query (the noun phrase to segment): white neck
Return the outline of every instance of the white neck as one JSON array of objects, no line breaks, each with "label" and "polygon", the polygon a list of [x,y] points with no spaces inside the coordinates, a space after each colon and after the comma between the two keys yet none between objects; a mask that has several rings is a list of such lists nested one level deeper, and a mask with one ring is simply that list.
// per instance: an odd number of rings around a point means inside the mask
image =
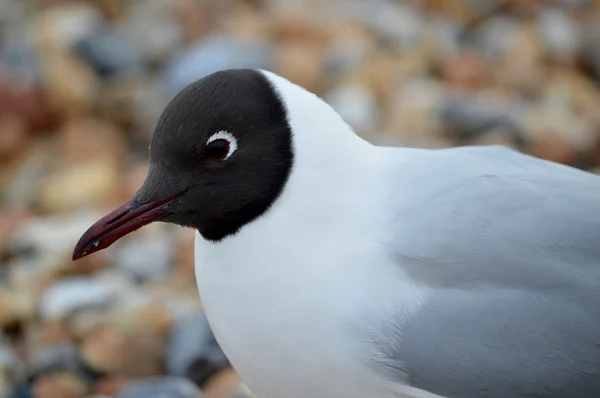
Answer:
[{"label": "white neck", "polygon": [[[358,198],[357,192],[367,188],[368,181],[374,165],[375,147],[358,136],[329,105],[312,93],[275,74],[263,71],[279,93],[286,105],[288,120],[293,132],[294,166],[283,193],[278,201],[279,206],[274,211],[283,210],[281,215],[289,218],[289,208],[293,206],[308,225],[321,225],[321,228],[328,228],[323,222],[329,217],[334,218],[339,211],[348,211],[340,205],[348,200],[348,196]],[[316,224],[314,218],[322,220]]]},{"label": "white neck", "polygon": [[261,71],[269,79],[281,97],[287,109],[288,121],[293,130],[294,151],[298,159],[295,163],[307,168],[337,161],[344,157],[359,157],[372,145],[355,134],[347,123],[324,101],[314,94],[291,82],[277,75],[267,71]]},{"label": "white neck", "polygon": [[[283,194],[278,202],[290,203],[294,201],[301,201],[300,207],[314,206],[318,208],[328,207],[326,200],[332,201],[331,205],[338,208],[343,195],[352,194],[356,189],[367,188],[358,186],[361,175],[370,172],[369,168],[374,165],[373,158],[376,154],[375,147],[354,133],[350,127],[328,104],[312,93],[271,72],[262,71],[272,83],[282,98],[287,108],[288,121],[293,131],[294,166]],[[322,193],[324,189],[330,189],[329,195],[316,195],[317,190]]]}]

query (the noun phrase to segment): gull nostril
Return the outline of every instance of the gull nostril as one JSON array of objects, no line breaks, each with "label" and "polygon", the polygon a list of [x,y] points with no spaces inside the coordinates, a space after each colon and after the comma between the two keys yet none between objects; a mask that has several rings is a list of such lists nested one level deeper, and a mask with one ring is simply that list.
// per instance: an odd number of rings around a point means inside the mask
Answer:
[{"label": "gull nostril", "polygon": [[114,223],[124,217],[127,213],[122,213],[114,217],[107,222],[107,225],[110,225]]}]

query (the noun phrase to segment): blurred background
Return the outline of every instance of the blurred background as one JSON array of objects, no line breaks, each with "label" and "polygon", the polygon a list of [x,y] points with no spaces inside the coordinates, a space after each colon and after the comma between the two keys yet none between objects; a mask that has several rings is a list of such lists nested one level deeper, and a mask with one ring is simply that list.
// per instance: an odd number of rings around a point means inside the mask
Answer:
[{"label": "blurred background", "polygon": [[436,148],[460,145],[505,144],[530,154],[596,172],[600,163],[600,0],[456,0],[0,0],[0,398],[170,397],[181,398],[249,397],[215,342],[203,314],[194,279],[192,231],[164,225],[152,225],[120,241],[109,249],[72,264],[69,253],[82,232],[103,214],[135,193],[145,176],[148,143],[158,116],[171,97],[188,84],[219,69],[248,67],[269,69],[324,97],[363,137],[378,144]]}]

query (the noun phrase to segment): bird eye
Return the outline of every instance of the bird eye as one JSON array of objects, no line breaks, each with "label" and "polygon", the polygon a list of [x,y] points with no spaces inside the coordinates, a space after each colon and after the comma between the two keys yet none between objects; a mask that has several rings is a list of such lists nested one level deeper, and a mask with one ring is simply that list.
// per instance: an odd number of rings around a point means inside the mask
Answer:
[{"label": "bird eye", "polygon": [[206,146],[205,151],[207,158],[213,161],[221,161],[225,160],[230,157],[233,152],[237,149],[237,142],[234,136],[230,133],[226,131],[219,131],[211,136],[208,140]]},{"label": "bird eye", "polygon": [[207,155],[211,160],[220,161],[224,160],[227,156],[229,152],[230,146],[229,140],[221,139],[217,139],[207,144]]}]

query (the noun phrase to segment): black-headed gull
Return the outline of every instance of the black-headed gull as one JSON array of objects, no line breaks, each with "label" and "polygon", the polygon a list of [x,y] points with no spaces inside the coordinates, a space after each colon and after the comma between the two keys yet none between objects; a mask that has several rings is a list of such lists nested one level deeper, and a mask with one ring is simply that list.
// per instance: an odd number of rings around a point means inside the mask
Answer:
[{"label": "black-headed gull", "polygon": [[143,186],[131,200],[96,223],[84,234],[73,253],[75,259],[107,247],[121,237],[153,221],[171,222],[196,229],[196,273],[201,299],[218,342],[244,381],[259,398],[434,398],[600,398],[600,178],[592,174],[497,147],[467,147],[438,150],[375,147],[357,136],[333,109],[316,96],[272,73],[258,70],[231,70],[215,73],[187,87],[175,97],[162,114],[151,143],[149,173]]}]

